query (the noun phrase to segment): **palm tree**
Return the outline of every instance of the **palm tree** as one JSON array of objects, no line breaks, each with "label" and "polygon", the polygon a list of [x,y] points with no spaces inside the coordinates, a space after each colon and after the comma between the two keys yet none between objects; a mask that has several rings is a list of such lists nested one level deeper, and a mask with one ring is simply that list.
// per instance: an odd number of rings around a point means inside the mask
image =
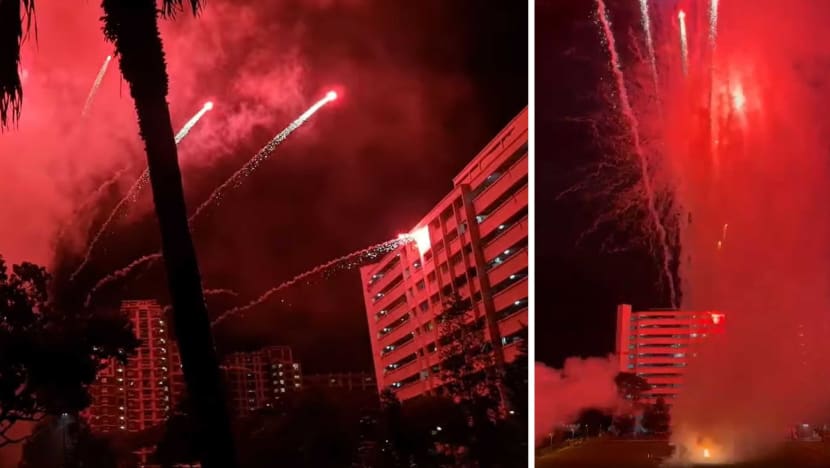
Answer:
[{"label": "palm tree", "polygon": [[[194,407],[194,412],[202,432],[203,467],[232,467],[236,465],[227,408],[223,395],[218,365],[194,247],[188,225],[176,145],[167,102],[168,82],[163,48],[158,26],[158,16],[171,17],[183,9],[183,0],[162,0],[162,10],[157,9],[156,0],[102,0],[105,38],[114,44],[124,79],[128,82],[135,104],[141,136],[145,144],[155,208],[161,232],[162,248],[173,307],[173,320],[181,355],[187,389]],[[19,119],[23,94],[18,70],[21,44],[31,26],[34,15],[34,0],[0,0],[0,129],[5,129]],[[200,0],[187,0],[194,15],[199,12]]]}]

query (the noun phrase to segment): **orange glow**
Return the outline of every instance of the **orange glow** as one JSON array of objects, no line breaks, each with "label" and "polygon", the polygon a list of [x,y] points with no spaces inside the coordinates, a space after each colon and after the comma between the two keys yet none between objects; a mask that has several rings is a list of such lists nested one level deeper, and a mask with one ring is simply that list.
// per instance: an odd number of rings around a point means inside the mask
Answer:
[{"label": "orange glow", "polygon": [[710,452],[708,448],[704,448],[703,451],[703,457],[706,458],[710,458],[711,456]]}]

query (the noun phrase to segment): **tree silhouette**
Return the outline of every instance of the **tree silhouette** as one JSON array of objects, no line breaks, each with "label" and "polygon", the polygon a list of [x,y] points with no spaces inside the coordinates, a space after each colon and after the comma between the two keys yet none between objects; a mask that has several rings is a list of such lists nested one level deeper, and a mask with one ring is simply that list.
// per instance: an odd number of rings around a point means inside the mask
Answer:
[{"label": "tree silhouette", "polygon": [[642,424],[643,428],[655,434],[665,434],[669,432],[670,424],[670,418],[669,409],[663,397],[658,397],[655,403],[646,407],[643,415]]},{"label": "tree silhouette", "polygon": [[[162,9],[157,9],[156,0],[102,0],[104,31],[106,39],[114,44],[122,75],[127,82],[136,108],[140,133],[145,145],[155,209],[161,233],[162,249],[172,301],[174,322],[188,391],[193,401],[194,413],[201,429],[202,441],[206,450],[202,462],[206,468],[236,466],[226,402],[223,397],[218,362],[212,336],[194,247],[188,223],[176,146],[167,103],[168,79],[162,42],[158,28],[158,16],[171,17],[184,8],[185,0],[162,0]],[[0,3],[0,131],[19,119],[23,92],[18,70],[21,43],[30,27],[34,16],[34,0],[5,0]],[[200,0],[187,0],[194,15],[200,10]]]},{"label": "tree silhouette", "polygon": [[44,268],[30,263],[14,265],[10,273],[4,261],[0,256],[0,446],[24,440],[10,436],[19,421],[38,421],[47,416],[59,416],[65,413],[75,414],[88,407],[90,400],[88,388],[107,359],[114,358],[125,363],[128,356],[133,353],[138,344],[128,319],[117,311],[100,310],[93,313],[87,310],[57,308],[49,298],[50,276]]}]

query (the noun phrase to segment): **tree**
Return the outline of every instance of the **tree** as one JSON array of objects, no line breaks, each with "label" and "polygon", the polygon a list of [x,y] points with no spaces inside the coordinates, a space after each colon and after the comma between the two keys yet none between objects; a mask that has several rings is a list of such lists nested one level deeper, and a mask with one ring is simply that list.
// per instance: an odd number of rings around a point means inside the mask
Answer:
[{"label": "tree", "polygon": [[109,359],[114,358],[124,363],[138,345],[129,320],[119,312],[103,310],[95,311],[57,308],[49,298],[50,276],[43,267],[28,263],[13,266],[10,273],[4,260],[0,256],[0,446],[24,440],[10,435],[19,422],[40,420],[47,416],[59,416],[65,413],[76,414],[86,408],[90,402],[88,387]]},{"label": "tree", "polygon": [[43,420],[36,426],[31,438],[27,440],[23,447],[22,458],[17,468],[66,468],[70,467],[85,468],[118,468],[118,455],[110,442],[105,436],[94,434],[86,423],[71,416],[60,417],[50,417]]},{"label": "tree", "polygon": [[501,377],[495,366],[495,359],[491,344],[486,340],[482,319],[475,319],[472,315],[472,304],[455,293],[444,304],[444,310],[438,319],[439,325],[439,350],[441,361],[439,374],[442,382],[442,392],[461,408],[467,419],[469,428],[469,435],[466,445],[469,449],[469,456],[480,463],[491,463],[495,455],[494,450],[503,444],[492,445],[501,423],[500,407],[503,401],[500,389]]},{"label": "tree", "polygon": [[642,424],[643,428],[650,432],[657,434],[665,434],[669,432],[670,424],[670,415],[668,406],[663,397],[658,397],[655,403],[646,407],[643,415]]},{"label": "tree", "polygon": [[[220,375],[194,247],[188,223],[176,146],[167,103],[168,79],[162,43],[158,28],[158,16],[172,17],[183,8],[184,0],[162,0],[162,9],[157,9],[156,0],[102,0],[105,39],[113,43],[123,77],[127,81],[136,109],[141,137],[144,141],[156,214],[161,232],[162,250],[173,307],[175,328],[183,365],[186,384],[192,399],[206,453],[202,461],[206,468],[235,466],[229,417],[222,391]],[[0,130],[19,119],[22,96],[22,85],[18,72],[21,42],[24,37],[24,24],[29,27],[34,16],[34,0],[5,0],[0,3]],[[201,1],[188,0],[194,15],[198,13]]]},{"label": "tree", "polygon": [[651,385],[649,385],[645,379],[632,373],[620,372],[614,379],[619,396],[635,405],[639,403],[643,394],[651,389]]}]

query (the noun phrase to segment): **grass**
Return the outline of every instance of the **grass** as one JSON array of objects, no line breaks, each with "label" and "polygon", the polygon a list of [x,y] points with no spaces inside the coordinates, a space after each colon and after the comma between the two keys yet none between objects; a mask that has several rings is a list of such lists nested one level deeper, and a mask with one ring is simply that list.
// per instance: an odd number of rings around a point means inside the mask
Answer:
[{"label": "grass", "polygon": [[[583,443],[546,453],[536,458],[536,468],[644,468],[659,467],[662,460],[672,453],[667,441],[651,440],[634,440],[592,439]],[[770,454],[759,460],[732,465],[727,465],[737,468],[774,468],[797,467],[809,468],[830,467],[830,443],[816,442],[786,442]],[[705,465],[711,467],[716,465]]]}]

